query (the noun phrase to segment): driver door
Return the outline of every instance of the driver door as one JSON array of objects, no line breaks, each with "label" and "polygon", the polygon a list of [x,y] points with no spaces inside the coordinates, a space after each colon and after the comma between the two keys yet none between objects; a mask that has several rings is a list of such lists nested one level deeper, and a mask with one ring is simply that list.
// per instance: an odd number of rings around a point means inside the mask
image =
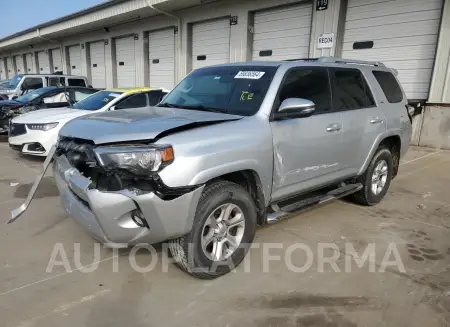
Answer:
[{"label": "driver door", "polygon": [[60,90],[55,93],[49,94],[45,96],[41,99],[40,106],[42,108],[54,108],[65,107],[69,106],[69,100],[68,102],[69,96],[68,91]]},{"label": "driver door", "polygon": [[274,159],[274,171],[272,191],[272,200],[278,200],[294,194],[303,192],[321,185],[327,184],[340,177],[342,170],[342,113],[332,111],[330,79],[327,68],[319,67],[300,67],[289,70],[286,74],[274,104],[274,110],[277,111],[283,100],[290,98],[300,98],[312,101],[315,105],[315,111],[311,116],[300,118],[289,118],[277,121],[272,118],[271,125],[273,137]]}]

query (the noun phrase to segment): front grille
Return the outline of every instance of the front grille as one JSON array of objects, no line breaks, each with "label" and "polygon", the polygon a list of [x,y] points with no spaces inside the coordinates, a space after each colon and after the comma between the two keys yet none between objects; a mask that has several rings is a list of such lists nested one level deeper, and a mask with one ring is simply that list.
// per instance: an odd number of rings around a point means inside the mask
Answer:
[{"label": "front grille", "polygon": [[13,123],[10,125],[9,136],[16,136],[26,134],[27,132],[25,125],[26,124],[19,124]]}]

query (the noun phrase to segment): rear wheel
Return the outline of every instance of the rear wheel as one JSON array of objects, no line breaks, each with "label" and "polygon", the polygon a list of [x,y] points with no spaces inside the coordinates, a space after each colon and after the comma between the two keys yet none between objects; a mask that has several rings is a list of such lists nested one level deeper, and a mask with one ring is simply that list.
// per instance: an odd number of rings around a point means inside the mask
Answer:
[{"label": "rear wheel", "polygon": [[242,186],[226,181],[218,181],[206,187],[199,201],[191,233],[170,241],[169,246],[172,256],[176,262],[183,270],[197,278],[206,279],[212,279],[224,275],[236,267],[244,258],[249,249],[254,237],[256,229],[256,207],[249,193]]},{"label": "rear wheel", "polygon": [[362,189],[352,196],[357,203],[370,206],[379,203],[384,197],[388,190],[392,179],[393,163],[392,155],[389,149],[385,148],[379,148],[373,157],[364,174],[359,178],[359,182],[363,185]]}]

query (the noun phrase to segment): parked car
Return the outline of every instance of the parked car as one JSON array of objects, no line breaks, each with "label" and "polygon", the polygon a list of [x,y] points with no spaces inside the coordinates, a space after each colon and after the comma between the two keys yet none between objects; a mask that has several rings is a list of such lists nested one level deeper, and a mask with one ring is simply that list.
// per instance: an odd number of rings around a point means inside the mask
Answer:
[{"label": "parked car", "polygon": [[12,118],[25,113],[41,109],[66,107],[71,106],[77,102],[98,91],[97,89],[81,87],[44,87],[18,97],[14,100],[0,100],[0,134],[9,132],[9,122]]},{"label": "parked car", "polygon": [[65,75],[57,74],[17,74],[9,81],[6,87],[0,89],[0,94],[4,94],[10,99],[14,99],[19,96],[40,88],[50,86],[54,86],[58,87],[63,86],[67,86],[90,87],[87,78],[82,76]]},{"label": "parked car", "polygon": [[9,80],[4,80],[0,81],[0,89],[8,88],[9,86]]},{"label": "parked car", "polygon": [[[209,279],[226,274],[243,260],[255,235],[256,226],[279,220],[308,207],[351,194],[359,204],[374,205],[382,200],[399,168],[399,161],[409,147],[412,130],[406,97],[393,71],[380,63],[348,61],[329,58],[321,58],[288,62],[263,62],[227,64],[197,69],[191,73],[156,107],[100,113],[74,119],[63,127],[57,147],[53,148],[46,160],[41,178],[53,157],[54,176],[61,195],[62,206],[96,239],[113,246],[125,246],[141,243],[155,243],[169,240],[171,254],[180,267],[195,277]],[[12,213],[12,222],[27,208],[35,192],[33,187],[26,202]]]},{"label": "parked car", "polygon": [[156,105],[168,91],[162,89],[140,88],[132,89],[116,89],[100,91],[91,95],[70,107],[62,108],[47,109],[26,113],[12,119],[10,126],[8,141],[11,148],[20,151],[21,153],[39,156],[47,156],[50,149],[56,142],[59,130],[69,121],[74,118],[98,112],[130,108],[145,107],[149,105]]}]

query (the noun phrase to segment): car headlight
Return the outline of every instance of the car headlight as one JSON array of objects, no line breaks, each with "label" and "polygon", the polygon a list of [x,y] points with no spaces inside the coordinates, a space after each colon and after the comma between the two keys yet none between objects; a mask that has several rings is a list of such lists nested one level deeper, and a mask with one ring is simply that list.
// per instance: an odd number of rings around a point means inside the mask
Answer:
[{"label": "car headlight", "polygon": [[53,122],[55,123],[37,124],[27,124],[28,129],[32,130],[36,130],[47,131],[54,128],[58,125],[58,122]]},{"label": "car headlight", "polygon": [[94,150],[99,161],[100,165],[111,169],[118,168],[127,170],[138,175],[147,175],[151,172],[158,171],[174,161],[174,152],[171,146],[146,146],[122,146],[112,147],[99,147]]}]

